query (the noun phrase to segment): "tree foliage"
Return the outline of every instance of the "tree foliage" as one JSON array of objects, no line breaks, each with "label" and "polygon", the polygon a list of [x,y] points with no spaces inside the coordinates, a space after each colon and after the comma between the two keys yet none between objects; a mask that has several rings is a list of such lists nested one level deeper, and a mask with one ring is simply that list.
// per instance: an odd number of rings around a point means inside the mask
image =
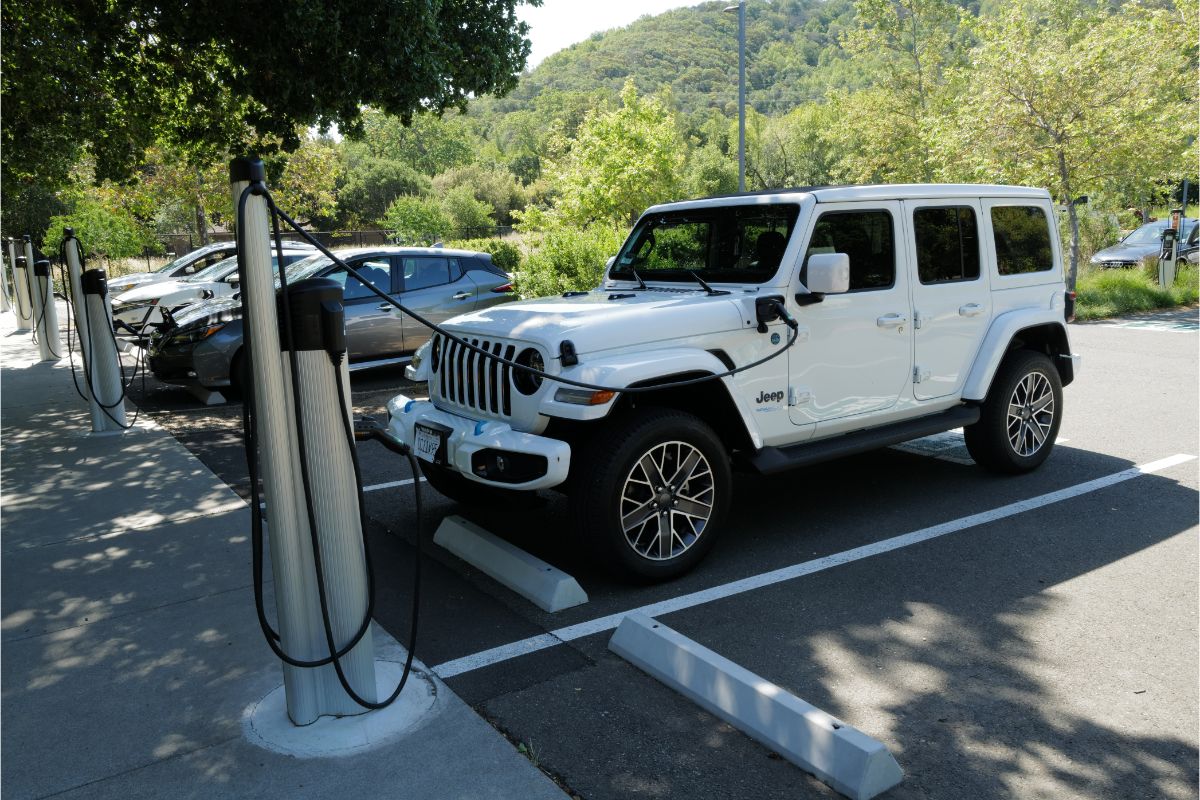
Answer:
[{"label": "tree foliage", "polygon": [[[996,17],[980,20],[971,78],[972,89],[949,128],[954,163],[968,166],[970,178],[1048,187],[1062,204],[1090,191],[1128,188],[1132,175],[1145,188],[1196,166],[1183,163],[1183,152],[1195,137],[1196,85],[1180,76],[1195,71],[1196,3],[1175,11],[1129,3],[1112,12],[1082,0],[1018,0]],[[1078,264],[1079,231],[1073,229],[1069,281],[1073,287]],[[1072,228],[1077,228],[1071,204]]]},{"label": "tree foliage", "polygon": [[348,159],[342,173],[342,184],[337,196],[338,216],[342,225],[355,226],[373,224],[383,217],[389,205],[400,195],[426,193],[430,187],[429,179],[405,163],[367,155],[363,155]]},{"label": "tree foliage", "polygon": [[5,5],[1,66],[4,103],[2,181],[37,179],[58,188],[85,146],[94,154],[97,179],[128,179],[146,148],[157,142],[188,151],[201,164],[252,144],[289,150],[299,146],[298,128],[338,126],[345,134],[362,133],[362,107],[371,106],[410,122],[416,112],[463,108],[473,95],[511,90],[528,54],[527,27],[516,19],[517,0],[474,0],[436,3],[419,0],[356,0],[352,2],[298,3],[273,0],[249,6],[229,0],[197,0],[179,5],[146,0],[45,0]]},{"label": "tree foliage", "polygon": [[620,108],[589,111],[572,142],[560,142],[563,152],[553,164],[552,173],[561,193],[557,208],[565,220],[580,224],[603,222],[611,224],[631,223],[648,205],[676,197],[681,187],[680,177],[684,159],[684,146],[674,116],[664,102],[658,98],[640,96],[631,80],[622,88]]},{"label": "tree foliage", "polygon": [[389,206],[384,216],[378,223],[382,227],[395,232],[394,237],[398,244],[430,245],[446,237],[452,229],[454,223],[438,201],[432,198],[412,195],[404,195],[395,199]]}]

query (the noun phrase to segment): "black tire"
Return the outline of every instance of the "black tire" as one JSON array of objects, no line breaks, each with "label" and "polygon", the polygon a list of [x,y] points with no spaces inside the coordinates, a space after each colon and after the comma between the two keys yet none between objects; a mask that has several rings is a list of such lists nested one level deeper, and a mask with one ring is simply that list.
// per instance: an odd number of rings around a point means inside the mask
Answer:
[{"label": "black tire", "polygon": [[[1053,449],[1062,418],[1063,400],[1061,379],[1051,360],[1043,353],[1027,350],[1018,350],[1007,355],[997,372],[982,407],[979,421],[964,428],[965,442],[970,454],[977,464],[992,471],[1009,474],[1027,473],[1042,464]],[[1037,405],[1048,397],[1050,402],[1038,410]],[[1015,413],[1010,417],[1010,404]]]},{"label": "black tire", "polygon": [[519,510],[528,509],[538,505],[542,502],[535,491],[509,490],[484,485],[471,480],[454,471],[420,460],[420,467],[429,485],[442,495],[464,506],[494,510]]},{"label": "black tire", "polygon": [[[614,419],[592,441],[577,448],[572,457],[570,505],[575,531],[589,548],[621,577],[636,582],[668,581],[689,571],[705,557],[721,531],[733,496],[728,453],[712,428],[694,415],[671,409],[646,409]],[[672,485],[671,474],[662,474],[664,486],[655,487],[641,479],[653,477],[645,464],[648,457],[653,463],[653,472],[682,474],[681,465],[689,470],[680,484]],[[679,507],[680,503],[698,513],[691,514]],[[627,534],[623,516],[631,527]]]},{"label": "black tire", "polygon": [[229,386],[218,388],[229,400],[242,400],[245,396],[245,389],[248,383],[248,377],[243,350],[239,349],[231,360],[229,376],[230,382]]}]

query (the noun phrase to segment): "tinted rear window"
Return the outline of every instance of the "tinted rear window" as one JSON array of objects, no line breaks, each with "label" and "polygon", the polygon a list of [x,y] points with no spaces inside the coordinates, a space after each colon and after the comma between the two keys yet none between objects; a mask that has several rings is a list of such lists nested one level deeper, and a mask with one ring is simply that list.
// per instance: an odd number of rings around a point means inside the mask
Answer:
[{"label": "tinted rear window", "polygon": [[1047,219],[1041,208],[1029,206],[996,206],[990,210],[997,256],[998,271],[1002,275],[1012,275],[1052,270],[1053,266],[1053,255]]},{"label": "tinted rear window", "polygon": [[930,284],[978,279],[980,272],[979,247],[975,212],[969,207],[927,207],[914,210],[913,217],[919,278],[922,284]]}]

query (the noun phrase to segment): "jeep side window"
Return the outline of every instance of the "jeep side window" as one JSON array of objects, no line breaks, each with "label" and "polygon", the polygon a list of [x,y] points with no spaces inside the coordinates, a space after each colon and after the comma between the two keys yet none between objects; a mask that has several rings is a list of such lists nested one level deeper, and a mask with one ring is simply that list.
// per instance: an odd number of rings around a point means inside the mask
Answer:
[{"label": "jeep side window", "polygon": [[1046,216],[1041,208],[1030,206],[994,206],[991,211],[999,275],[1012,275],[1052,270],[1053,266],[1053,253]]},{"label": "jeep side window", "polygon": [[849,292],[890,288],[895,281],[894,224],[890,213],[883,210],[868,211],[833,211],[822,214],[817,221],[806,252],[800,281],[805,282],[808,258],[815,253],[845,253],[850,259]]},{"label": "jeep side window", "polygon": [[923,285],[976,280],[980,275],[980,258],[976,215],[971,207],[925,207],[914,210],[913,219],[919,280]]}]

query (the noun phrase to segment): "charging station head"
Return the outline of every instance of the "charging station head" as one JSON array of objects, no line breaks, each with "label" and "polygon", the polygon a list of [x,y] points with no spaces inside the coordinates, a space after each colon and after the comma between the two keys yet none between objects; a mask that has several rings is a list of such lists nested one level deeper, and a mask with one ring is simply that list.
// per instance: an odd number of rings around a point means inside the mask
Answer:
[{"label": "charging station head", "polygon": [[344,330],[343,291],[340,282],[330,278],[311,278],[289,286],[286,295],[281,292],[277,298],[281,346],[286,350],[288,346],[288,334],[286,328],[285,303],[291,319],[291,341],[297,351],[325,350],[331,352],[341,352],[345,350]]},{"label": "charging station head", "polygon": [[49,277],[50,273],[50,262],[46,259],[39,259],[34,262],[34,275],[37,277]]},{"label": "charging station head", "polygon": [[254,157],[241,156],[230,160],[230,182],[235,183],[244,181],[251,183],[265,183],[265,166],[260,158]]},{"label": "charging station head", "polygon": [[75,238],[75,233],[73,228],[69,227],[66,227],[63,229],[64,239],[69,240]]},{"label": "charging station head", "polygon": [[22,269],[28,269],[27,259],[24,255],[16,257],[16,267]]},{"label": "charging station head", "polygon": [[99,295],[103,297],[107,295],[107,287],[106,274],[104,270],[98,268],[85,271],[81,277],[81,286],[84,294],[90,294]]}]

